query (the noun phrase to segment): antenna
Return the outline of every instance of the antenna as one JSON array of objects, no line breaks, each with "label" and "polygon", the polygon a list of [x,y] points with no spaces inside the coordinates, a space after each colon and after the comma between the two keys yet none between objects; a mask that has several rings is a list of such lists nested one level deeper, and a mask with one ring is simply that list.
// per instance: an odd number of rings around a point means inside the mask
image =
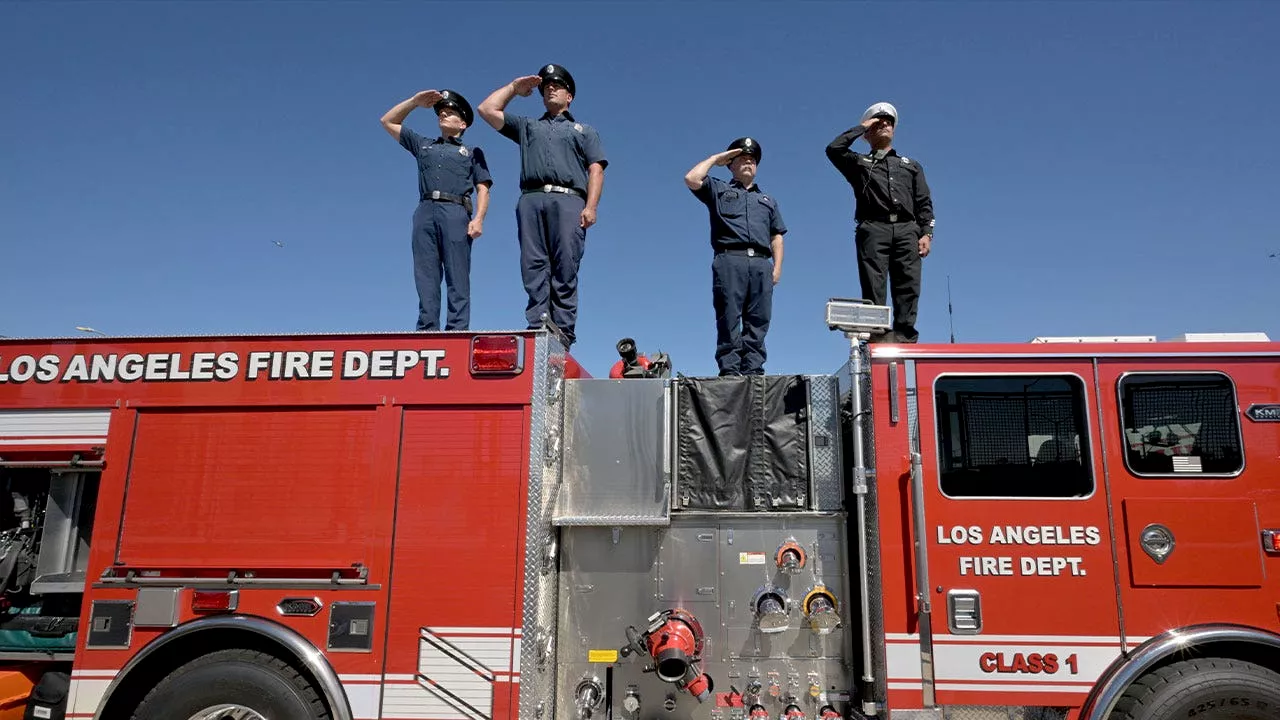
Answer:
[{"label": "antenna", "polygon": [[954,322],[950,282],[950,274],[947,277],[947,283],[948,313],[950,328],[950,340],[951,344],[955,344]]}]

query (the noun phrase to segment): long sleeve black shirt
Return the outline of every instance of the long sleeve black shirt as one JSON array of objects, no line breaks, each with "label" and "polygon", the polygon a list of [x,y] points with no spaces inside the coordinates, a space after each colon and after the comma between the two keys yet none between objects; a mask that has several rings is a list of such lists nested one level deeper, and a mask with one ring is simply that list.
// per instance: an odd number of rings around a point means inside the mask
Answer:
[{"label": "long sleeve black shirt", "polygon": [[856,202],[855,219],[859,221],[890,221],[891,216],[897,216],[897,222],[912,221],[919,226],[921,235],[933,235],[935,222],[931,195],[922,166],[915,160],[898,155],[892,148],[885,154],[862,154],[851,149],[852,143],[862,136],[866,129],[859,125],[836,137],[826,148],[827,158],[849,183],[854,193]]}]

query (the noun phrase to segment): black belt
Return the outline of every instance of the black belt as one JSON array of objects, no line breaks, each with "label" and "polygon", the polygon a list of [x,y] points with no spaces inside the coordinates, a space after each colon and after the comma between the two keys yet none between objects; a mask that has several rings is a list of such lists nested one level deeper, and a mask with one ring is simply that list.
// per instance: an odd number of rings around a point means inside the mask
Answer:
[{"label": "black belt", "polygon": [[758,257],[771,258],[771,252],[755,248],[729,248],[717,249],[715,254],[741,255],[751,257]]},{"label": "black belt", "polygon": [[855,218],[859,222],[877,222],[886,223],[909,222],[914,223],[914,219],[907,213],[890,213],[888,214],[882,214],[874,216]]},{"label": "black belt", "polygon": [[438,191],[433,191],[421,197],[421,202],[425,202],[429,200],[450,202],[461,205],[470,213],[472,209],[470,197],[455,195]]},{"label": "black belt", "polygon": [[543,184],[541,185],[531,185],[522,187],[522,194],[526,194],[535,192],[571,194],[585,199],[585,193],[577,189],[568,187],[551,184]]}]

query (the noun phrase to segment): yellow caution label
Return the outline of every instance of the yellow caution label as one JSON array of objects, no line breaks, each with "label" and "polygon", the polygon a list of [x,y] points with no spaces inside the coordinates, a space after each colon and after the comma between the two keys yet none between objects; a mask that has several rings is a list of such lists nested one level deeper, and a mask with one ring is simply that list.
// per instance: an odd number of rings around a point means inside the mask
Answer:
[{"label": "yellow caution label", "polygon": [[618,659],[618,650],[589,650],[588,655],[588,662],[595,663],[615,663]]}]

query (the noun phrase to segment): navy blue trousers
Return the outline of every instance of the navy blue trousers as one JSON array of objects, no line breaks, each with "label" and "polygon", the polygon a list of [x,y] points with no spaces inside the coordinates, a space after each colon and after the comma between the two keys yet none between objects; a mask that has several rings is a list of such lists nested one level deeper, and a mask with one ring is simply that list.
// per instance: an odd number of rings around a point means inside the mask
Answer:
[{"label": "navy blue trousers", "polygon": [[420,203],[413,216],[412,245],[415,284],[419,298],[419,310],[417,330],[438,330],[441,305],[440,287],[442,274],[446,285],[447,309],[446,330],[469,330],[470,310],[470,269],[472,240],[467,234],[469,215],[464,207],[455,203],[429,200]]},{"label": "navy blue trousers", "polygon": [[771,319],[773,285],[772,280],[772,262],[768,257],[720,253],[712,260],[712,284],[717,333],[716,359],[720,375],[756,375],[764,373],[763,367],[766,359],[765,339]]},{"label": "navy blue trousers", "polygon": [[516,207],[522,278],[528,298],[526,310],[527,328],[541,327],[541,315],[546,312],[554,325],[564,333],[567,342],[571,345],[576,339],[575,331],[578,301],[578,271],[585,250],[586,230],[580,226],[580,215],[585,206],[585,199],[576,196],[560,193],[533,192],[522,195]]}]

